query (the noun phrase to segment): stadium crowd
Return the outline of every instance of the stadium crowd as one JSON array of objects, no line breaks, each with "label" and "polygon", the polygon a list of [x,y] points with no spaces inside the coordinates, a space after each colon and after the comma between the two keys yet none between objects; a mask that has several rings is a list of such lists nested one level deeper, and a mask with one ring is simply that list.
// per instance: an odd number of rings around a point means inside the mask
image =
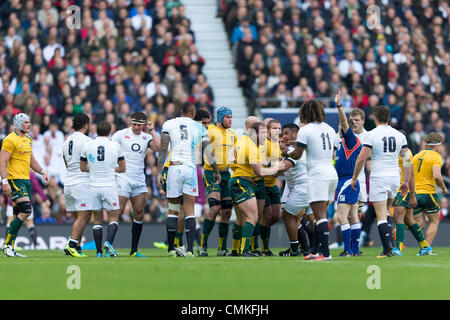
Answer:
[{"label": "stadium crowd", "polygon": [[[51,210],[41,210],[43,200],[35,199],[36,215],[41,223],[61,223],[72,222],[73,218],[65,213],[63,190],[65,168],[62,156],[62,145],[71,128],[71,119],[75,114],[86,113],[94,120],[90,133],[91,138],[96,136],[96,123],[106,120],[113,125],[113,133],[130,125],[129,115],[136,110],[144,111],[154,124],[156,131],[160,132],[163,122],[174,117],[183,102],[189,101],[211,113],[214,99],[213,92],[201,71],[205,60],[196,51],[194,34],[190,28],[190,21],[185,16],[184,6],[177,0],[90,1],[70,0],[55,1],[11,0],[0,3],[0,139],[4,138],[12,130],[12,117],[22,111],[30,116],[33,124],[32,134],[34,154],[36,158],[49,173],[51,180],[45,191],[51,204]],[[156,181],[156,156],[150,152],[146,160],[146,174],[149,193],[145,221],[162,221],[166,209],[164,193],[158,189]],[[66,24],[66,10],[71,4],[81,7],[81,29],[69,29]],[[122,221],[131,222],[130,209],[128,207]]]},{"label": "stadium crowd", "polygon": [[[41,210],[43,199],[36,198],[36,215],[41,223],[70,223],[74,219],[64,211],[63,188],[65,167],[62,158],[62,144],[70,130],[72,116],[81,113],[91,114],[95,124],[105,119],[112,124],[114,132],[130,125],[129,113],[140,110],[146,113],[159,133],[164,122],[176,116],[180,106],[188,100],[213,115],[214,94],[201,70],[205,62],[195,48],[195,37],[182,4],[177,0],[140,0],[94,1],[88,0],[32,1],[8,0],[0,4],[0,139],[12,131],[12,117],[23,111],[31,116],[34,156],[50,174],[51,180],[45,191],[50,203],[49,209]],[[381,103],[390,107],[393,117],[393,126],[405,130],[413,153],[420,149],[425,135],[432,131],[442,132],[446,140],[444,175],[450,176],[449,140],[450,136],[450,60],[448,37],[450,9],[446,1],[388,1],[381,1],[383,31],[370,31],[365,26],[366,6],[373,1],[327,1],[219,0],[219,13],[223,18],[232,46],[239,75],[239,81],[249,101],[258,101],[258,107],[298,107],[301,100],[332,97],[339,86],[343,90],[342,105],[360,107],[371,120],[371,109]],[[156,155],[150,154],[145,161],[148,193],[145,221],[161,222],[167,209],[164,193],[157,188]],[[81,6],[81,30],[66,27],[66,8],[71,5]],[[131,222],[129,206],[122,218],[124,222]],[[266,97],[276,97],[279,102],[263,102]],[[96,136],[96,125],[92,124],[90,137]],[[373,122],[367,121],[367,130],[374,126]],[[293,105],[288,98],[299,99]]]}]

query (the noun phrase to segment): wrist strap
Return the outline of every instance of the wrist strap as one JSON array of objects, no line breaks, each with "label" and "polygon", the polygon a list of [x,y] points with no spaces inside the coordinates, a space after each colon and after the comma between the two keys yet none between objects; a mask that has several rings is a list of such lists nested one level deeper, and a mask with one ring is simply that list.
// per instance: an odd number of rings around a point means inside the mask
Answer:
[{"label": "wrist strap", "polygon": [[2,183],[3,185],[8,184],[8,180],[9,179],[5,178],[3,180],[2,178]]}]

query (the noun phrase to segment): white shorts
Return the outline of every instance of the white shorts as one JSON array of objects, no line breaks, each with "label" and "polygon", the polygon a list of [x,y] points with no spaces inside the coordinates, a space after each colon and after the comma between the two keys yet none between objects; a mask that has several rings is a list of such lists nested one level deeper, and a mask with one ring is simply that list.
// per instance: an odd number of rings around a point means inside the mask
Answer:
[{"label": "white shorts", "polygon": [[283,209],[287,212],[295,216],[300,215],[301,211],[309,206],[308,200],[308,196],[306,192],[306,182],[303,186],[295,186],[295,188],[291,189],[286,185],[285,190],[283,193],[283,197],[281,202],[284,203]]},{"label": "white shorts", "polygon": [[120,209],[117,187],[115,185],[110,187],[90,187],[89,190],[90,201],[91,207],[93,211],[100,211],[102,208],[108,211],[116,210]]},{"label": "white shorts", "polygon": [[[9,205],[7,205],[6,212],[6,216],[8,217],[12,217],[14,216],[13,211],[13,207]],[[34,210],[32,206],[31,209],[31,213],[28,217],[27,220],[29,219],[33,219],[34,217]]]},{"label": "white shorts", "polygon": [[91,210],[90,199],[90,192],[88,186],[84,184],[77,184],[79,185],[67,186],[64,187],[64,192],[66,207],[66,211],[70,212],[74,212]]},{"label": "white shorts", "polygon": [[358,198],[358,201],[361,202],[366,203],[368,201],[368,197],[366,185],[365,178],[363,182],[363,180],[358,180],[360,184],[360,190]]},{"label": "white shorts", "polygon": [[141,182],[131,183],[128,181],[124,179],[119,176],[118,175],[116,179],[117,183],[118,191],[119,195],[125,197],[129,199],[144,193],[147,193],[148,191],[146,184]]},{"label": "white shorts", "polygon": [[384,201],[388,199],[394,199],[398,191],[400,184],[400,177],[392,177],[386,176],[388,177],[370,177],[370,189],[369,198],[371,202]]},{"label": "white shorts", "polygon": [[194,215],[197,219],[198,218],[202,217],[203,205],[196,203],[194,205]]},{"label": "white shorts", "polygon": [[338,179],[334,179],[322,180],[312,178],[308,178],[307,183],[307,187],[308,201],[309,203],[321,201],[334,201],[336,188],[337,187]]},{"label": "white shorts", "polygon": [[171,165],[168,170],[167,177],[167,198],[177,198],[185,194],[193,196],[198,196],[198,188],[197,169],[184,165]]}]

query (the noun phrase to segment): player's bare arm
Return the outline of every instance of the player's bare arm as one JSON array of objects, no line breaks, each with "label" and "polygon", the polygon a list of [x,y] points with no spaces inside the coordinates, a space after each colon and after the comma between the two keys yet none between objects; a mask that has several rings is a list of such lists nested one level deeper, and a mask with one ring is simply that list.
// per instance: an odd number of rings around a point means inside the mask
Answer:
[{"label": "player's bare arm", "polygon": [[260,163],[254,164],[250,164],[256,175],[261,176],[259,177],[271,176],[277,174],[279,167],[279,163],[278,161],[276,162],[272,162],[270,167],[262,167],[264,166]]},{"label": "player's bare arm", "polygon": [[161,142],[161,147],[158,158],[158,165],[157,167],[158,171],[158,175],[157,182],[159,187],[162,188],[162,187],[164,180],[162,176],[162,170],[168,154],[168,148],[170,140],[169,134],[163,133],[162,132],[160,144]]},{"label": "player's bare arm", "polygon": [[409,150],[408,148],[402,148],[400,152],[400,157],[402,158],[403,162],[403,166],[404,180],[401,186],[400,187],[400,192],[402,196],[406,195],[408,191],[409,181],[410,177],[410,173],[409,169],[412,165],[412,161]]},{"label": "player's bare arm", "polygon": [[340,125],[344,133],[347,133],[349,126],[347,118],[340,102],[340,98],[341,94],[340,90],[338,87],[338,91],[335,97],[335,102],[338,110]]},{"label": "player's bare arm", "polygon": [[42,168],[36,160],[33,155],[31,155],[30,166],[33,171],[42,175],[44,180],[46,184],[48,183],[49,179],[47,172]]},{"label": "player's bare arm", "polygon": [[88,172],[90,171],[89,168],[87,161],[83,160],[80,160],[80,171],[83,172]]},{"label": "player's bare arm", "polygon": [[414,165],[412,162],[411,165],[409,169],[410,178],[409,181],[409,186],[410,198],[409,203],[413,209],[417,204],[417,202],[415,194],[415,186],[414,169]]},{"label": "player's bare arm", "polygon": [[215,155],[214,154],[209,138],[208,139],[203,141],[202,144],[202,150],[204,150],[204,155],[205,153],[208,163],[210,164],[214,171],[214,175],[215,183],[220,185],[221,179]]},{"label": "player's bare arm", "polygon": [[12,191],[7,179],[7,165],[11,154],[5,150],[1,150],[0,153],[0,172],[2,179],[2,184],[3,194],[9,197]]},{"label": "player's bare arm", "polygon": [[154,130],[153,123],[150,121],[148,121],[147,124],[147,133],[149,133],[152,137],[152,141],[149,142],[149,145],[152,150],[156,152],[159,152],[161,148],[161,140]]},{"label": "player's bare arm", "polygon": [[292,161],[288,160],[284,160],[279,164],[278,173],[279,174],[283,173],[285,172],[294,166],[294,163]]},{"label": "player's bare arm", "polygon": [[125,159],[121,159],[117,161],[117,162],[119,166],[115,168],[115,172],[117,173],[121,173],[126,172],[126,163]]},{"label": "player's bare arm", "polygon": [[355,191],[356,189],[356,184],[358,180],[358,177],[365,163],[370,156],[371,158],[371,149],[368,147],[364,146],[361,151],[356,161],[355,165],[355,169],[352,178],[351,186]]},{"label": "player's bare arm", "polygon": [[433,178],[435,179],[437,185],[442,189],[444,194],[448,193],[447,192],[447,189],[443,180],[441,172],[441,167],[437,166],[433,166],[432,170],[433,174]]}]

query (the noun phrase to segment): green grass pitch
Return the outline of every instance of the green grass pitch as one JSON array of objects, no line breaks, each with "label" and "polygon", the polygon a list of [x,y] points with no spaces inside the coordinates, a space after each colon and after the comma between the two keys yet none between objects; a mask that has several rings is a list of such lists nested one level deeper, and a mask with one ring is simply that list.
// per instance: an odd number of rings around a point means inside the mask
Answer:
[{"label": "green grass pitch", "polygon": [[[0,257],[0,299],[124,299],[193,300],[197,299],[216,300],[243,299],[258,300],[271,299],[280,300],[329,299],[448,299],[448,289],[450,285],[450,248],[435,248],[436,256],[416,257],[418,249],[409,247],[403,257],[376,259],[376,255],[380,252],[380,248],[363,248],[364,257],[337,258],[340,250],[332,250],[333,261],[308,262],[296,257],[265,257],[253,258],[231,257],[215,257],[215,249],[209,249],[210,257],[180,258],[169,258],[165,249],[144,249],[140,251],[149,258],[130,258],[126,249],[118,250],[119,258],[95,258],[94,251],[86,251],[89,257],[85,259],[78,259],[66,256],[60,251],[51,250],[43,251],[22,251],[29,256],[25,259]],[[80,289],[68,289],[67,284],[74,274],[66,272],[71,264],[79,267]],[[374,276],[379,275],[379,289],[369,289],[367,284],[377,285]],[[379,274],[371,272],[369,266],[378,266]],[[277,253],[281,250],[273,249]]]}]

